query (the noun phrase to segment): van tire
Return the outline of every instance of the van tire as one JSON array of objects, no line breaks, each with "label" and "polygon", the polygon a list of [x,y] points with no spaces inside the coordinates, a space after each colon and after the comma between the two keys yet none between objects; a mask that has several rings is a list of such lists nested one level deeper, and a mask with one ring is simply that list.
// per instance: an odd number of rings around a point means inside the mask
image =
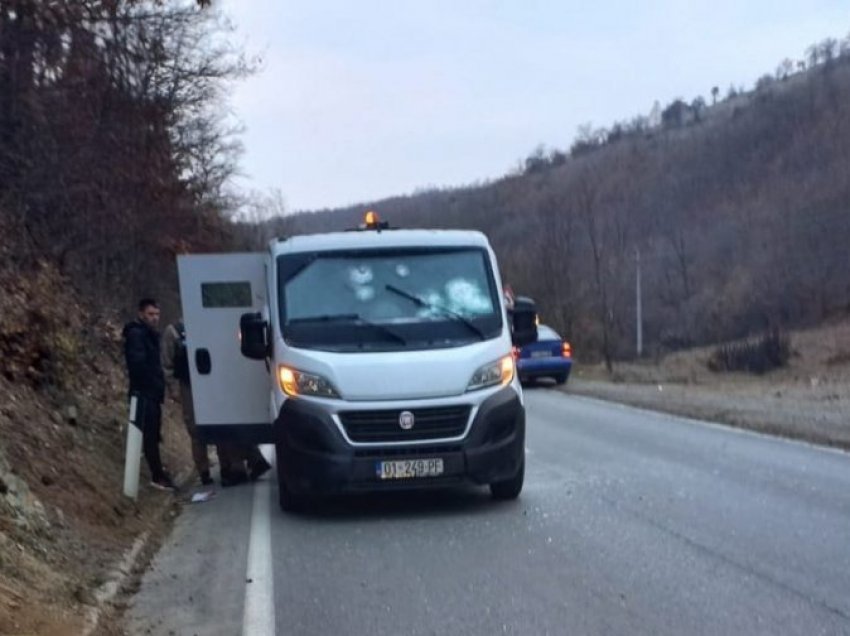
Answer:
[{"label": "van tire", "polygon": [[524,456],[520,467],[515,476],[507,480],[491,483],[490,488],[492,497],[497,500],[512,500],[517,498],[522,491],[524,480]]},{"label": "van tire", "polygon": [[565,385],[568,379],[568,375],[566,374],[561,374],[554,377],[555,383],[558,385]]},{"label": "van tire", "polygon": [[299,512],[304,509],[304,498],[301,496],[295,495],[288,489],[283,481],[279,481],[279,503],[280,507],[283,512],[292,513]]},{"label": "van tire", "polygon": [[278,444],[276,447],[276,461],[278,481],[279,499],[279,504],[282,511],[289,513],[301,511],[304,507],[304,498],[291,492],[286,484],[283,468],[282,453]]}]

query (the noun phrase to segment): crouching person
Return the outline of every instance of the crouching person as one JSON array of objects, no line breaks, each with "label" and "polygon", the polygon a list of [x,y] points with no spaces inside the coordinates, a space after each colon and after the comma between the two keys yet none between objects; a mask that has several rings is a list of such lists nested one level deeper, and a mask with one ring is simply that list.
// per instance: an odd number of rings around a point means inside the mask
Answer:
[{"label": "crouching person", "polygon": [[[209,485],[213,483],[210,471],[210,465],[207,446],[200,438],[195,419],[185,328],[182,319],[166,328],[163,336],[162,357],[162,366],[174,393],[178,393],[181,402],[183,419],[191,441],[193,460],[202,485]],[[271,468],[256,445],[247,445],[232,443],[217,443],[216,447],[220,468],[221,486],[226,487],[257,479]]]},{"label": "crouching person", "polygon": [[233,486],[248,481],[256,481],[271,468],[259,449],[257,445],[253,445],[234,443],[225,443],[217,446],[221,470],[221,483],[223,487]]}]

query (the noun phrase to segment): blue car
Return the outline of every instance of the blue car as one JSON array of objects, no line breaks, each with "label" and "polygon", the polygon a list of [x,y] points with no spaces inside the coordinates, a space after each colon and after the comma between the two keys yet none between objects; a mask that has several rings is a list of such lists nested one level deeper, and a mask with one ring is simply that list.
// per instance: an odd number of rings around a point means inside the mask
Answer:
[{"label": "blue car", "polygon": [[570,343],[563,340],[552,328],[541,324],[538,328],[538,341],[519,348],[516,352],[519,377],[522,382],[544,377],[552,378],[558,384],[563,384],[567,382],[572,364]]}]

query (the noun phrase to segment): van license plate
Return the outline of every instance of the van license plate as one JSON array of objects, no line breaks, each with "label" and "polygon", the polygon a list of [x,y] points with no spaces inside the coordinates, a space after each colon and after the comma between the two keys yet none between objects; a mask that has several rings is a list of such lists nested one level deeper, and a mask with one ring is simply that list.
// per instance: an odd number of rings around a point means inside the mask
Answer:
[{"label": "van license plate", "polygon": [[549,351],[543,350],[545,351],[535,351],[531,352],[531,357],[538,358],[547,357],[551,357],[552,355],[550,351]]},{"label": "van license plate", "polygon": [[432,477],[441,475],[444,471],[444,463],[442,458],[430,458],[428,459],[418,459],[386,461],[376,462],[376,473],[378,477],[383,480],[394,479],[407,479],[423,477]]}]

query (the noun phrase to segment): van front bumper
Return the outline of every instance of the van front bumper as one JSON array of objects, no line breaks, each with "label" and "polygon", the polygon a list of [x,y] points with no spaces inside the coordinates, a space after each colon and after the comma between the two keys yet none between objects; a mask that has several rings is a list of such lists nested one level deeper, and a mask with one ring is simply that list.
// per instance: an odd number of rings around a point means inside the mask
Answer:
[{"label": "van front bumper", "polygon": [[[274,425],[279,474],[291,492],[296,495],[325,494],[399,489],[443,487],[464,483],[487,484],[513,478],[522,466],[524,456],[525,424],[524,408],[516,392],[510,387],[506,387],[481,402],[466,436],[460,441],[430,441],[426,443],[371,446],[352,445],[343,436],[332,416],[322,406],[306,400],[290,399],[285,402]],[[390,460],[427,459],[438,458],[443,460],[443,472],[440,476],[385,480],[379,477],[380,462]]]}]

